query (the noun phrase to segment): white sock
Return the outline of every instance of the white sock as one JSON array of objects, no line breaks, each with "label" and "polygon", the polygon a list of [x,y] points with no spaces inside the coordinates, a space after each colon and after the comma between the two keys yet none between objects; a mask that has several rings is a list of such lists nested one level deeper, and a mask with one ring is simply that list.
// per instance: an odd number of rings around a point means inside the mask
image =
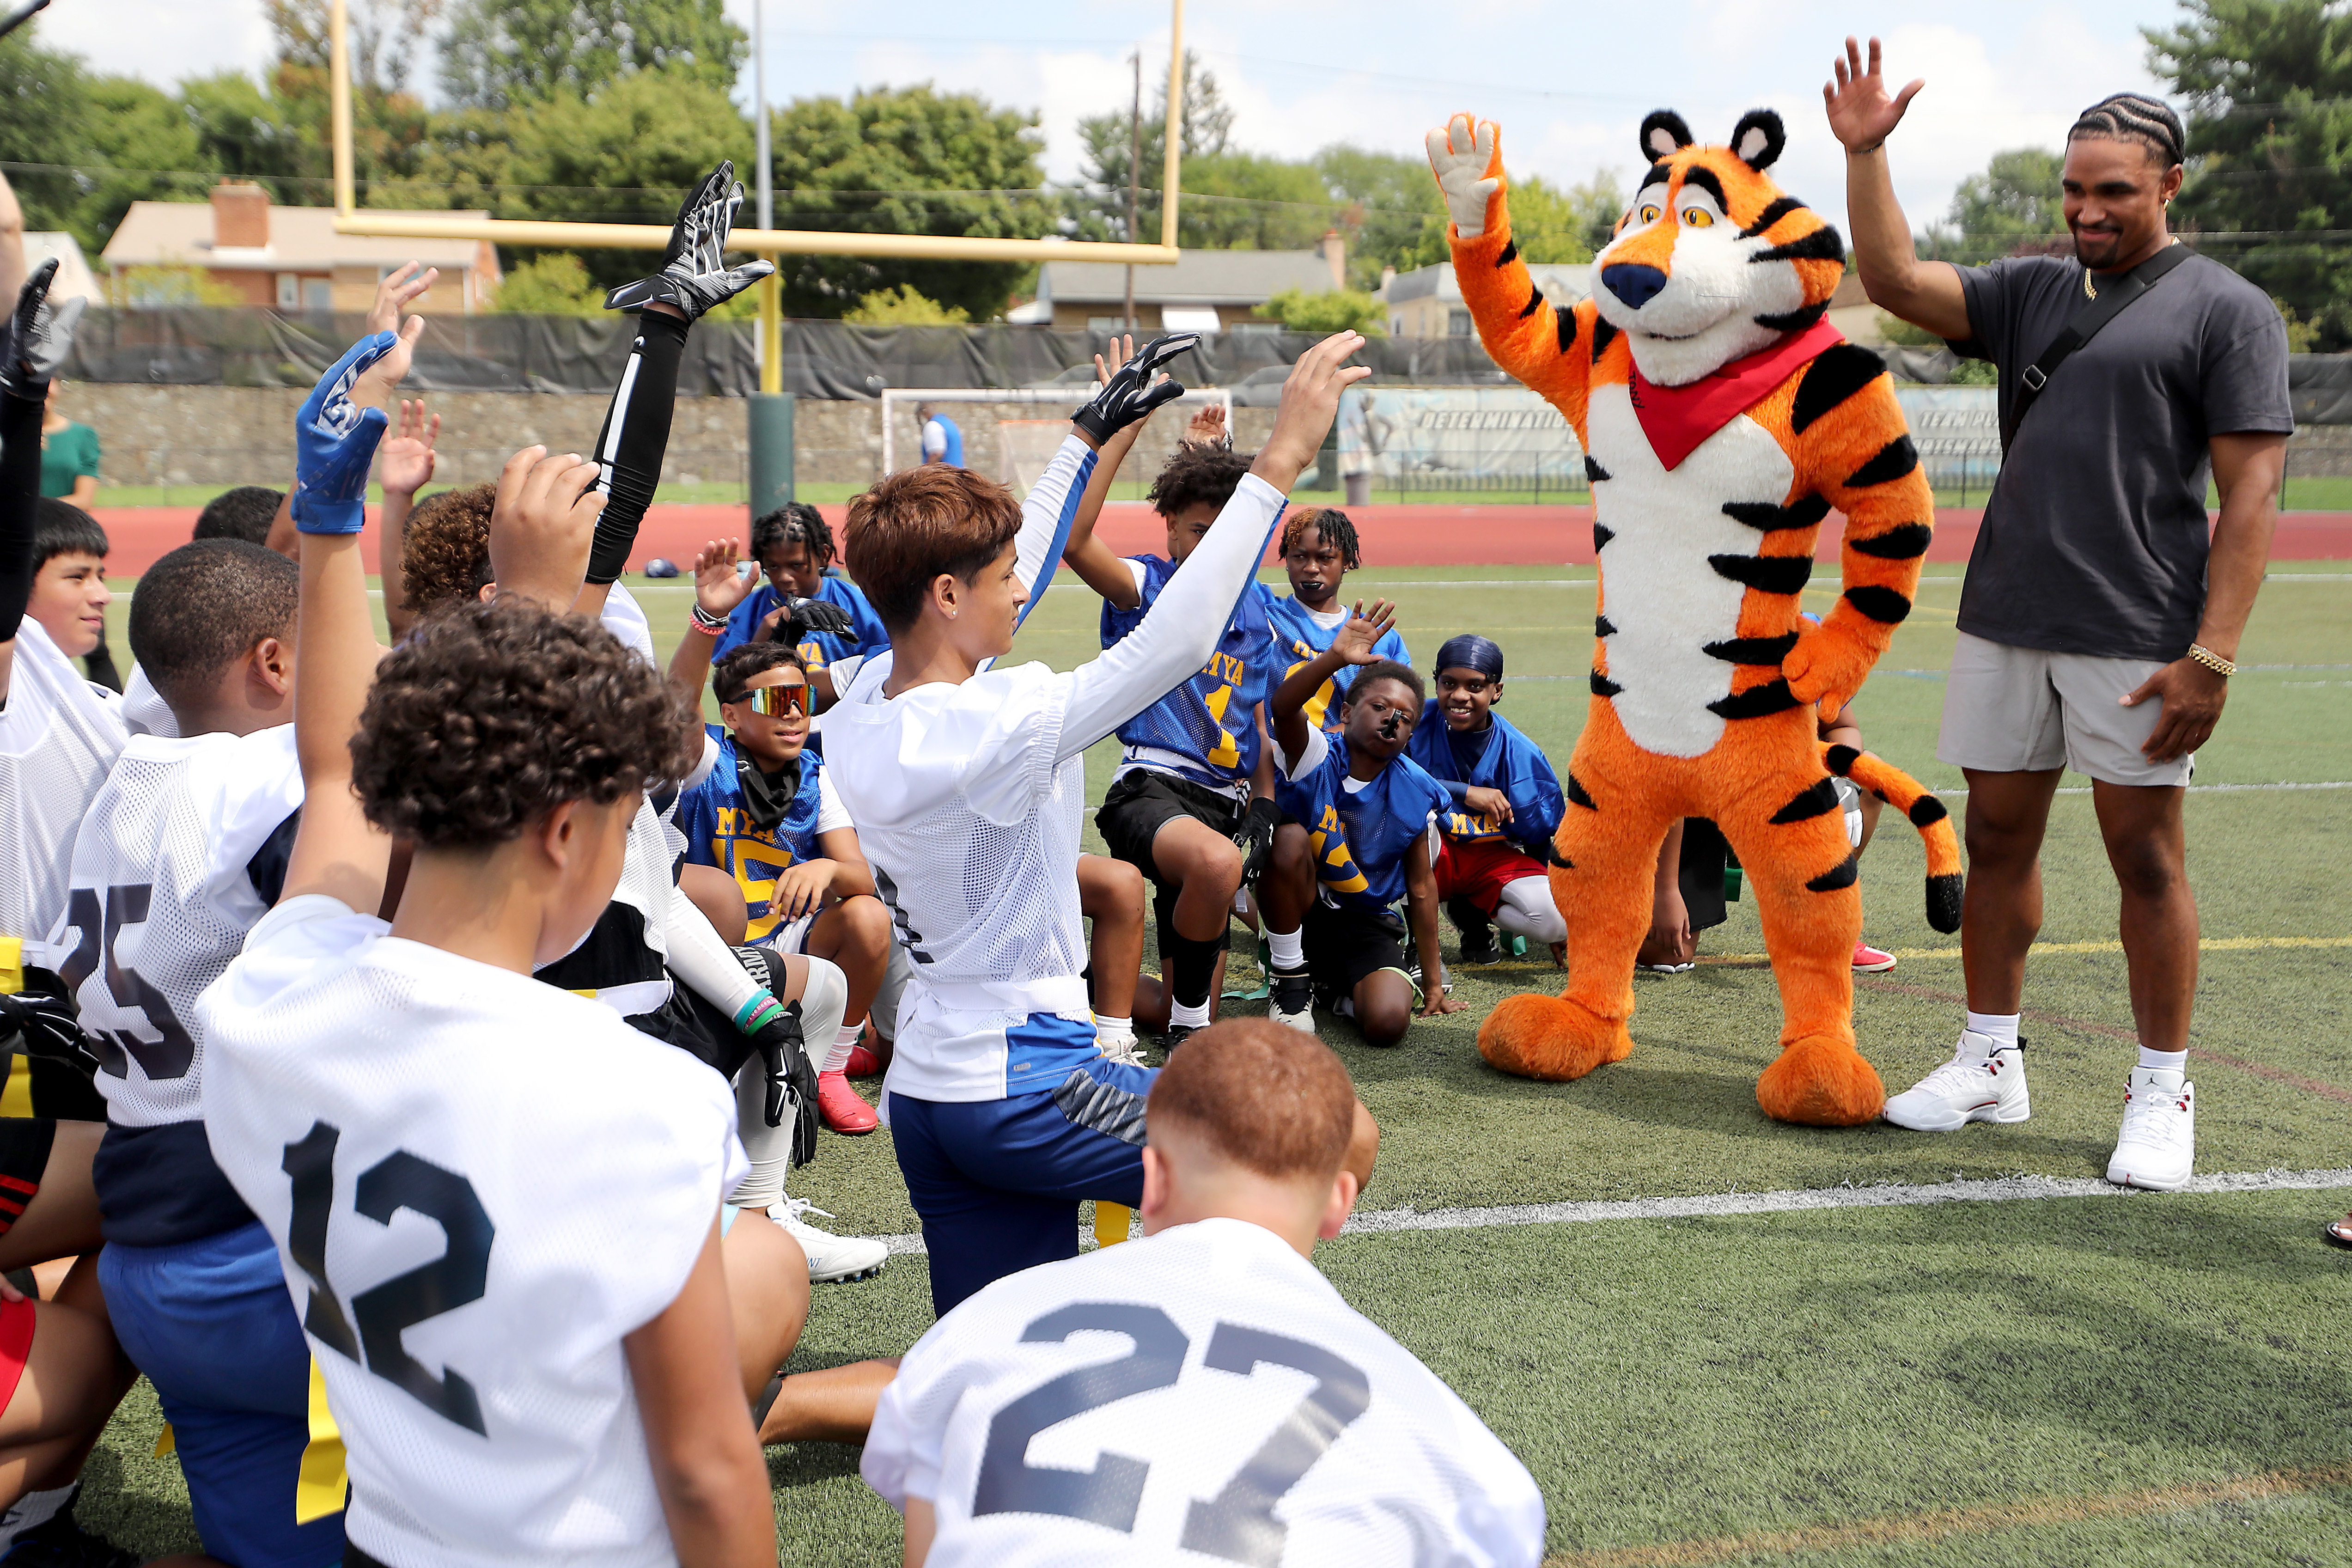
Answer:
[{"label": "white sock", "polygon": [[2137,1066],[2144,1069],[2166,1070],[2185,1077],[2186,1050],[2172,1052],[2158,1051],[2143,1044],[2138,1047]]},{"label": "white sock", "polygon": [[1209,1005],[1207,1002],[1190,1007],[1171,1000],[1171,1026],[1185,1026],[1194,1028],[1206,1027],[1210,1021]]},{"label": "white sock", "polygon": [[1286,972],[1295,971],[1305,966],[1302,943],[1303,928],[1285,933],[1268,930],[1265,934],[1270,950],[1271,963],[1276,969]]},{"label": "white sock", "polygon": [[1096,1020],[1098,1045],[1108,1053],[1132,1046],[1134,1037],[1131,1017],[1113,1017],[1097,1015]]},{"label": "white sock", "polygon": [[866,1023],[862,1018],[855,1023],[844,1023],[837,1031],[835,1039],[826,1053],[820,1069],[822,1073],[843,1072],[852,1049],[856,1045]]},{"label": "white sock", "polygon": [[1969,1031],[1990,1037],[2002,1047],[2015,1046],[2018,1042],[2021,1015],[1984,1015],[1970,1011],[1966,1014],[1965,1028]]},{"label": "white sock", "polygon": [[0,1553],[4,1553],[18,1536],[45,1523],[70,1506],[80,1485],[78,1480],[64,1487],[25,1493],[0,1516]]}]

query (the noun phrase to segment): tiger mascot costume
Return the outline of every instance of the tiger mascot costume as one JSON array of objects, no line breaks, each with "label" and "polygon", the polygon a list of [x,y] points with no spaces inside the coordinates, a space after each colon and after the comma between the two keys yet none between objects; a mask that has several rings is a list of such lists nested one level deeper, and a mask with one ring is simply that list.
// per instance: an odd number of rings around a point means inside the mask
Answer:
[{"label": "tiger mascot costume", "polygon": [[[1653,112],[1639,132],[1649,168],[1616,236],[1594,260],[1594,298],[1559,310],[1536,288],[1512,238],[1496,126],[1459,116],[1427,137],[1433,167],[1449,208],[1456,280],[1496,362],[1560,409],[1587,451],[1601,586],[1589,720],[1571,758],[1549,881],[1568,926],[1570,984],[1562,995],[1519,994],[1498,1005],[1479,1030],[1481,1054],[1502,1071],[1570,1080],[1630,1054],[1633,963],[1650,921],[1654,867],[1668,826],[1685,816],[1715,820],[1754,887],[1784,1010],[1780,1056],[1759,1079],[1759,1105],[1776,1120],[1842,1127],[1878,1117],[1885,1088],[1853,1042],[1851,956],[1862,927],[1858,872],[1831,773],[1844,774],[1902,809],[1927,841],[1928,919],[1939,931],[1958,929],[1961,884],[1957,841],[1941,801],[1873,755],[1820,744],[1814,721],[1854,694],[1907,614],[1932,527],[1934,501],[1881,360],[1845,341],[1823,317],[1845,268],[1842,237],[1766,175],[1785,143],[1779,116],[1757,110],[1740,119],[1728,147],[1698,146],[1677,114]],[[1820,525],[1833,508],[1844,514],[1842,597],[1817,626],[1800,614]]]}]

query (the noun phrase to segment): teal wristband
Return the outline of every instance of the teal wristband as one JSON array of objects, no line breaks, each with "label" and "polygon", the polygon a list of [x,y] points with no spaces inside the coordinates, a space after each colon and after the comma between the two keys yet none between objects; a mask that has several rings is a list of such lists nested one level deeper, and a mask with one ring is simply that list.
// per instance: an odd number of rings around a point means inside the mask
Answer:
[{"label": "teal wristband", "polygon": [[771,994],[763,990],[737,1011],[734,1022],[740,1032],[747,1036],[755,1035],[769,1025],[785,1016],[785,1008]]}]

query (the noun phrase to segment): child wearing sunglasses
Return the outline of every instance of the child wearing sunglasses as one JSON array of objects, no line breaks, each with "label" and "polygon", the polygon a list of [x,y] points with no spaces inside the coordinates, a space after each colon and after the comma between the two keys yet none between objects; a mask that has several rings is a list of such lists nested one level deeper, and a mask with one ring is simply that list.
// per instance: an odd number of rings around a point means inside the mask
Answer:
[{"label": "child wearing sunglasses", "polygon": [[790,645],[752,641],[728,651],[712,671],[724,726],[709,726],[719,757],[706,778],[682,793],[676,818],[689,864],[715,868],[733,879],[746,908],[745,941],[774,951],[825,959],[839,967],[847,982],[848,998],[837,1040],[809,1042],[820,1055],[819,1110],[835,1132],[856,1134],[873,1131],[877,1115],[846,1080],[846,1060],[885,979],[890,951],[890,919],[862,852],[855,828],[817,752],[808,750],[810,686],[801,657]]}]

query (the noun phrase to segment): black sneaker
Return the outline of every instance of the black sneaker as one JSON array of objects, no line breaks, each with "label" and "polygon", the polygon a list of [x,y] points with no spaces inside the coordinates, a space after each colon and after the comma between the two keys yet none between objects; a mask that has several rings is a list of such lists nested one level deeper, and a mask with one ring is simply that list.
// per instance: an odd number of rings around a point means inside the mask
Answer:
[{"label": "black sneaker", "polygon": [[1465,966],[1486,966],[1500,963],[1502,955],[1488,918],[1477,905],[1466,899],[1457,898],[1447,901],[1446,912],[1460,933],[1459,963]]},{"label": "black sneaker", "polygon": [[1308,971],[1302,968],[1295,972],[1273,971],[1269,1016],[1276,1022],[1313,1034],[1315,1029],[1312,1007],[1312,986]]},{"label": "black sneaker", "polygon": [[82,1529],[68,1510],[62,1510],[42,1524],[18,1535],[0,1561],[13,1568],[137,1568],[142,1558]]},{"label": "black sneaker", "polygon": [[1195,1031],[1195,1026],[1171,1024],[1160,1035],[1160,1042],[1167,1055],[1172,1057],[1173,1052]]}]

